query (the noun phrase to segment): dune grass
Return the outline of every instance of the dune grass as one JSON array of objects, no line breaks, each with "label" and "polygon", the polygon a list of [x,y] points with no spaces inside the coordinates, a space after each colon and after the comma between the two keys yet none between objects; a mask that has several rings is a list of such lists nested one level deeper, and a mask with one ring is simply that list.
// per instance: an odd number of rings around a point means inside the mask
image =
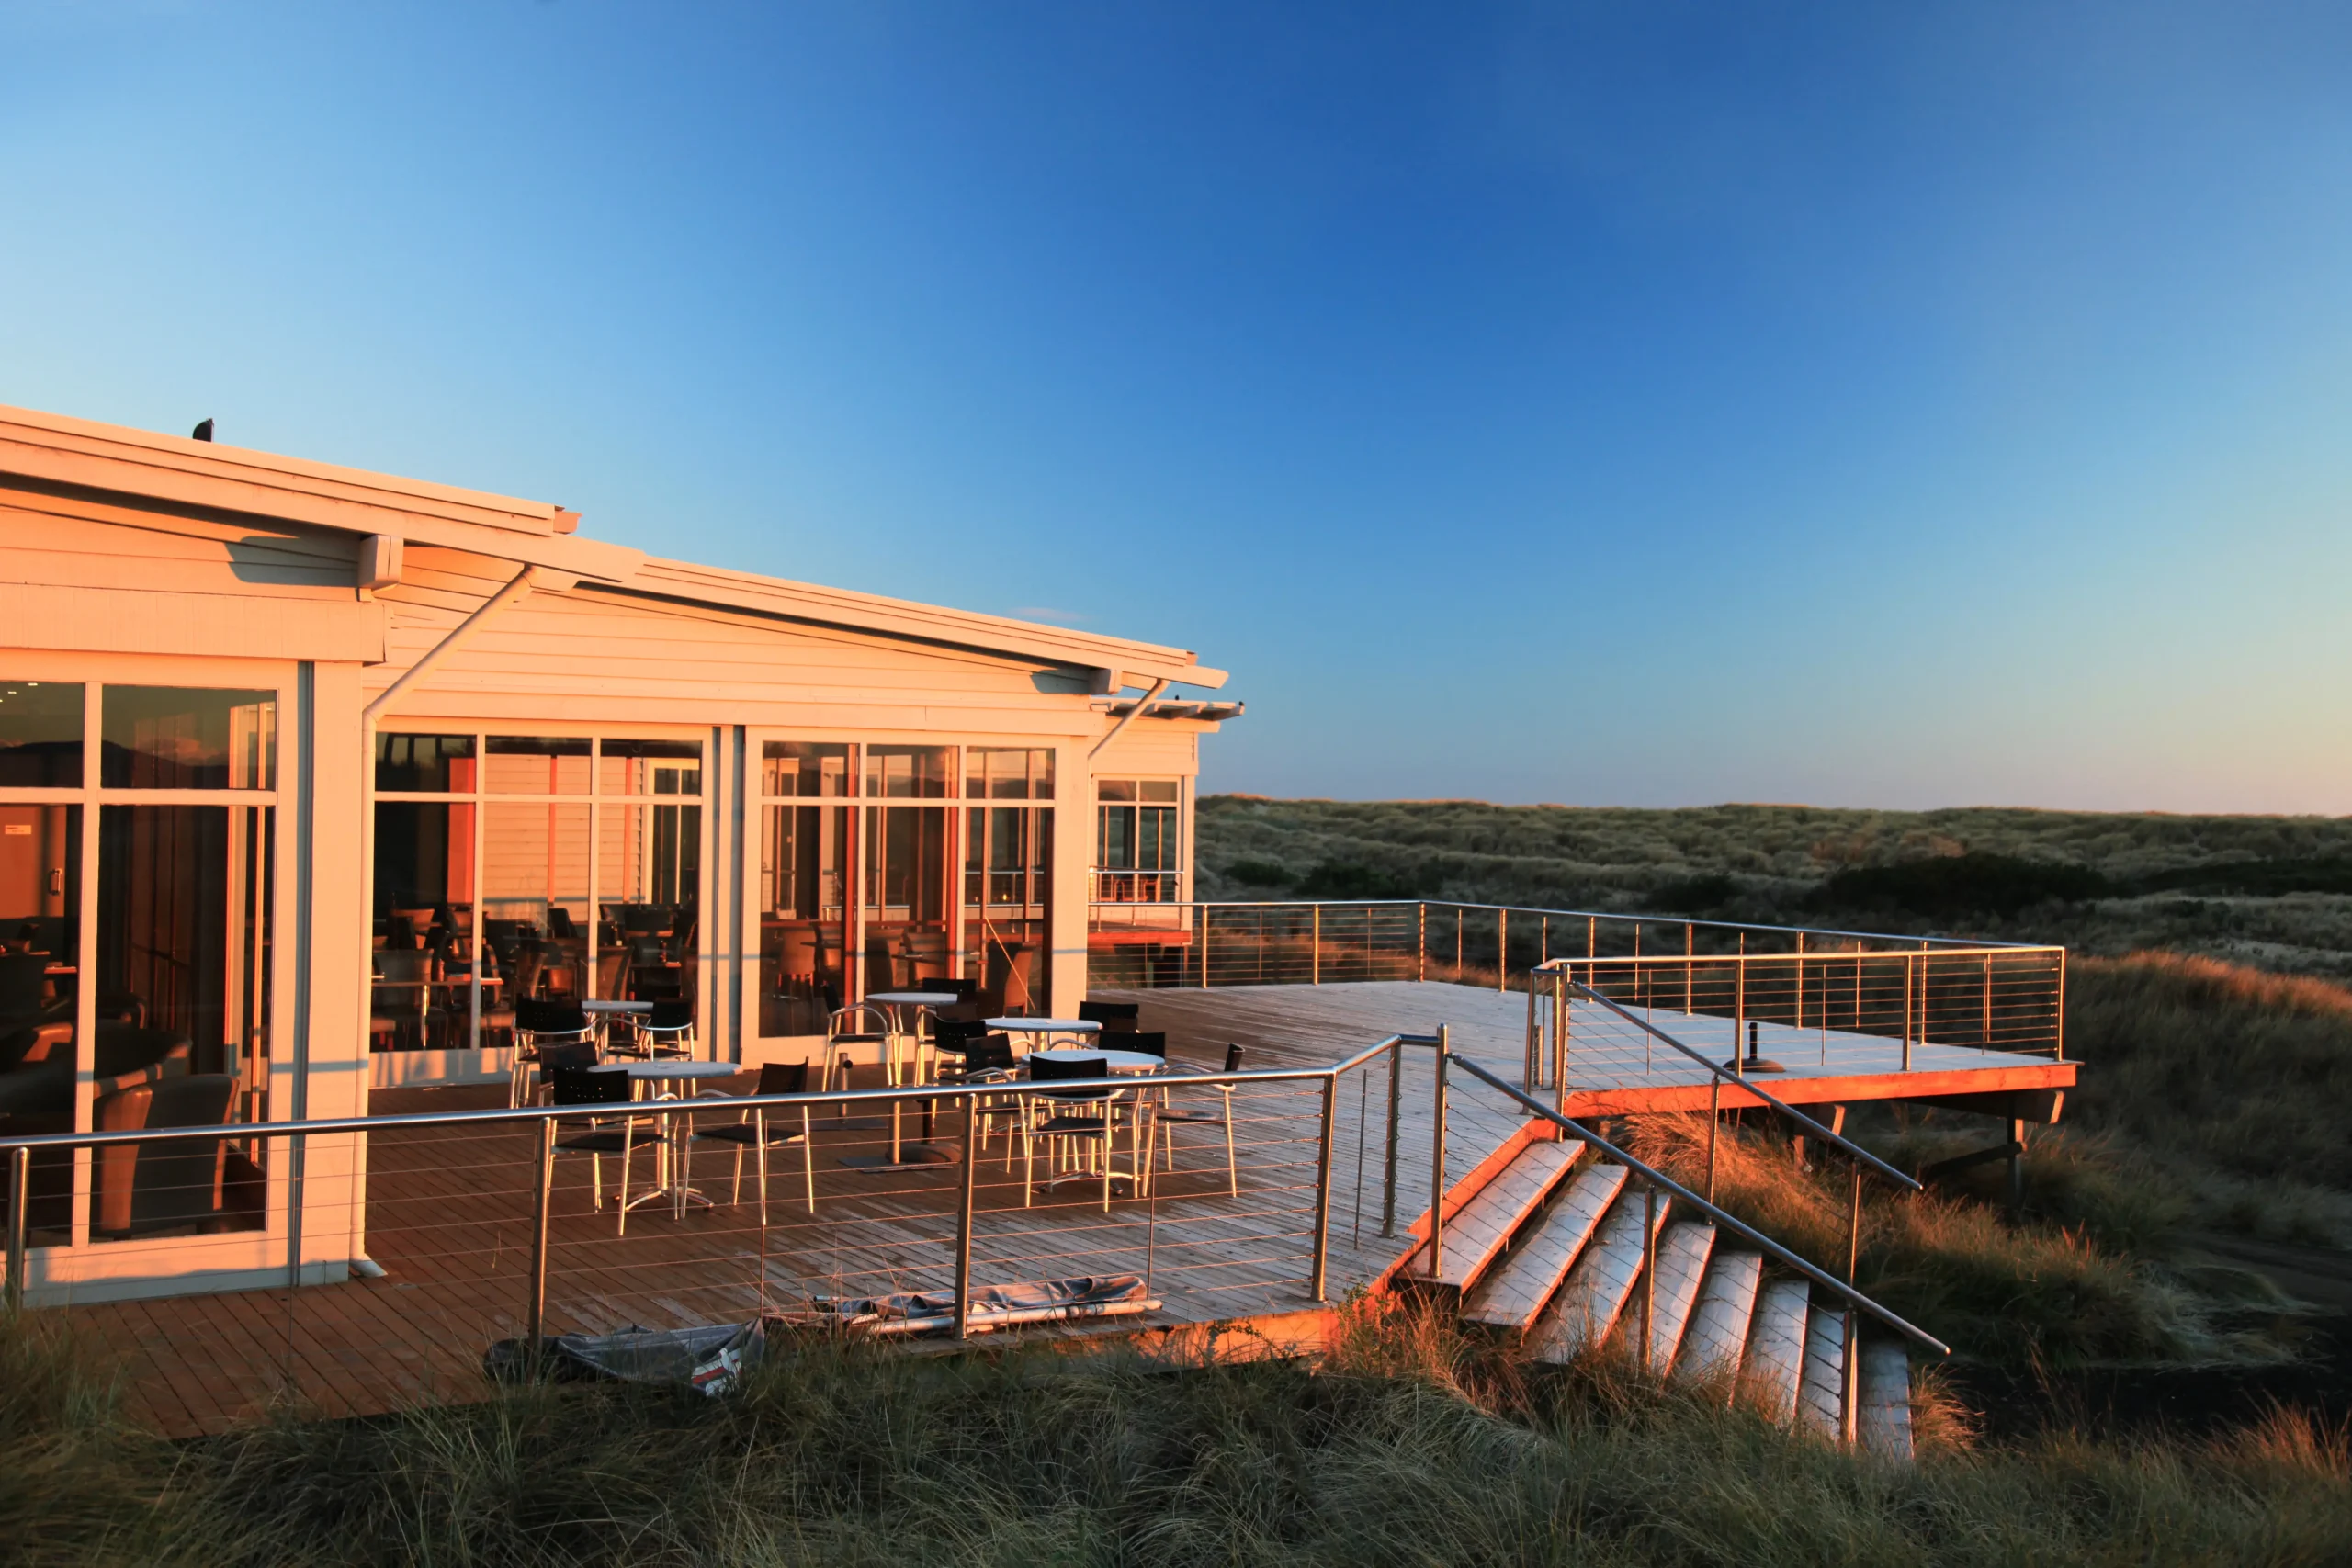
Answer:
[{"label": "dune grass", "polygon": [[23,1564],[1714,1564],[2316,1563],[2337,1561],[2352,1523],[2345,1438],[2289,1411],[2219,1442],[2103,1446],[2064,1436],[2003,1450],[1942,1447],[1905,1468],[1844,1454],[1696,1394],[1657,1388],[1614,1362],[1533,1371],[1408,1303],[1360,1303],[1329,1361],[1175,1371],[1120,1354],[912,1358],[818,1345],[784,1348],[740,1396],[725,1401],[616,1387],[545,1388],[367,1422],[274,1424],[174,1448],[120,1426],[49,1337],[20,1324],[0,1326],[10,1464],[0,1485],[0,1541]]}]

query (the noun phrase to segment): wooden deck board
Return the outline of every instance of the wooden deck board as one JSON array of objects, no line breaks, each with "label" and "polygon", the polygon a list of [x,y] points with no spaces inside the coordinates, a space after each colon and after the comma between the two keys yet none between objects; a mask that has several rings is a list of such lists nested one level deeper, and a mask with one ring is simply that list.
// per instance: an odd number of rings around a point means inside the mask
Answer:
[{"label": "wooden deck board", "polygon": [[[389,1277],[298,1291],[290,1320],[283,1289],[60,1308],[120,1359],[128,1408],[174,1436],[220,1428],[287,1397],[318,1413],[366,1413],[480,1393],[485,1347],[522,1328],[527,1277],[531,1138],[519,1129],[385,1130],[369,1135],[367,1248]],[[560,1159],[550,1218],[548,1325],[554,1332],[666,1326],[808,1304],[810,1298],[950,1285],[956,1166],[871,1176],[841,1168],[842,1155],[876,1146],[876,1135],[831,1128],[815,1122],[819,1215],[800,1208],[797,1162],[773,1178],[767,1225],[752,1198],[674,1218],[664,1204],[637,1210],[622,1236],[610,1212],[592,1211],[585,1159]],[[1148,1201],[1122,1195],[1105,1215],[1096,1189],[1069,1185],[1024,1209],[1017,1163],[1008,1176],[1001,1143],[985,1153],[977,1176],[974,1277],[979,1284],[1061,1274],[1146,1273],[1163,1305],[1146,1324],[1177,1325],[1295,1314],[1309,1306],[1319,1090],[1286,1082],[1237,1093],[1235,1130],[1242,1190],[1228,1196],[1223,1138],[1190,1136]],[[1173,1058],[1218,1066],[1229,1042],[1245,1045],[1245,1068],[1323,1066],[1394,1033],[1453,1023],[1456,1049],[1515,1080],[1522,1060],[1525,998],[1443,984],[1369,984],[1115,993],[1143,1004],[1143,1028],[1166,1030]],[[1394,1235],[1380,1235],[1388,1079],[1385,1060],[1338,1086],[1327,1286],[1332,1299],[1380,1278],[1413,1243],[1408,1229],[1426,1220],[1433,1176],[1430,1053],[1405,1055]],[[1444,1180],[1450,1188],[1518,1132],[1525,1120],[1501,1097],[1457,1074],[1452,1097]],[[378,1111],[503,1104],[503,1085],[468,1089],[381,1091]],[[2054,1065],[1965,1054],[1931,1064],[1971,1086],[2002,1070],[2048,1076]],[[702,1190],[726,1199],[732,1160],[707,1147],[694,1166]],[[1698,1089],[1653,1066],[1645,1078],[1612,1077],[1594,1089]],[[1810,1086],[1848,1099],[1854,1077],[1815,1072]],[[1833,1033],[1828,1061],[1877,1070],[1867,1051],[1847,1059]],[[952,1143],[958,1125],[944,1116],[936,1135]],[[1775,1089],[1796,1099],[1796,1073]]]}]

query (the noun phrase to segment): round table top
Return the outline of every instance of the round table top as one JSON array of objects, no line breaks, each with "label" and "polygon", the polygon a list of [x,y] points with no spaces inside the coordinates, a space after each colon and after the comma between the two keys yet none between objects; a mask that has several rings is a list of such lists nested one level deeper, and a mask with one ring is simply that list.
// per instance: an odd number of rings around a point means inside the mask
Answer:
[{"label": "round table top", "polygon": [[625,1073],[633,1079],[673,1080],[698,1079],[732,1077],[747,1070],[733,1063],[695,1060],[632,1061],[601,1064],[591,1071]]},{"label": "round table top", "polygon": [[651,1012],[656,1005],[649,1001],[591,999],[578,1003],[584,1012],[617,1013]]},{"label": "round table top", "polygon": [[1090,1020],[1043,1019],[1037,1018],[992,1018],[983,1021],[989,1030],[1009,1032],[1061,1032],[1091,1033],[1099,1032],[1102,1026],[1098,1021]]},{"label": "round table top", "polygon": [[1070,1062],[1096,1060],[1102,1061],[1108,1072],[1157,1072],[1166,1066],[1164,1058],[1145,1053],[1109,1049],[1086,1048],[1082,1049],[1060,1049],[1030,1053],[1023,1060],[1047,1059]]},{"label": "round table top", "polygon": [[890,1005],[937,1006],[952,1005],[963,999],[958,994],[923,991],[868,993],[865,1000]]}]

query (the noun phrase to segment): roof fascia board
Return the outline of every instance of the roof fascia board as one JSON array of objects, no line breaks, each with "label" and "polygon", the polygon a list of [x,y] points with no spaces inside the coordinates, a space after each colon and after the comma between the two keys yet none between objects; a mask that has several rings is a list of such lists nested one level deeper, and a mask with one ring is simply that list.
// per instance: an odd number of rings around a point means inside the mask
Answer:
[{"label": "roof fascia board", "polygon": [[643,551],[554,531],[560,510],[552,505],[430,484],[0,406],[0,473],[88,491],[311,525],[357,535],[387,534],[608,581],[625,581],[636,574]]},{"label": "roof fascia board", "polygon": [[848,591],[733,572],[650,557],[642,573],[628,588],[632,593],[723,604],[785,621],[847,628],[1021,657],[1063,667],[1114,669],[1131,676],[1210,689],[1221,688],[1229,677],[1227,671],[1199,664],[1191,651]]}]

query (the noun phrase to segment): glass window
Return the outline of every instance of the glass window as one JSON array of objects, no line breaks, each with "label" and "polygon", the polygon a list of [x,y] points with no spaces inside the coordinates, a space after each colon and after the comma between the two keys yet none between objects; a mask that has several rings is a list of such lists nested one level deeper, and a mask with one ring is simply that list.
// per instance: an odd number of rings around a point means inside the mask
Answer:
[{"label": "glass window", "polygon": [[952,771],[952,747],[869,746],[865,749],[865,794],[871,798],[944,798],[950,792]]},{"label": "glass window", "polygon": [[966,810],[964,973],[981,979],[983,1007],[1023,1013],[1040,1011],[1051,993],[1049,936],[1053,811],[1038,807],[972,807]]},{"label": "glass window", "polygon": [[[379,802],[375,807],[373,950],[371,983],[371,1051],[465,1047],[470,1041],[475,804],[469,802]],[[485,1008],[495,1007],[498,966],[494,957],[485,972]]]},{"label": "glass window", "polygon": [[829,1011],[842,1000],[849,807],[773,804],[762,808],[759,1033],[768,1038],[824,1032]]},{"label": "glass window", "polygon": [[1097,787],[1098,800],[1104,802],[1132,802],[1136,798],[1135,780],[1099,779]]},{"label": "glass window", "polygon": [[[82,808],[70,804],[0,805],[0,1105],[11,1131],[61,1134],[74,1130],[78,930]],[[32,1154],[27,1213],[31,1246],[64,1245],[70,1242],[74,1152],[56,1148]],[[0,1170],[0,1196],[13,1177]]]},{"label": "glass window", "polygon": [[107,686],[102,704],[102,785],[115,788],[274,789],[276,705],[272,692],[170,687]]},{"label": "glass window", "polygon": [[379,734],[376,740],[375,788],[383,792],[445,793],[472,793],[476,787],[474,736],[465,735]]},{"label": "glass window", "polygon": [[610,795],[700,795],[702,746],[694,741],[607,739],[599,743],[599,792]]},{"label": "glass window", "polygon": [[[94,1122],[98,1131],[248,1122],[265,1118],[268,1086],[274,807],[107,805],[101,808]],[[95,1156],[90,1223],[96,1235],[109,1238],[262,1227],[266,1180],[254,1148],[225,1137],[164,1146],[108,1148]]]},{"label": "glass window", "polygon": [[1053,752],[1046,749],[968,748],[967,751],[967,797],[977,799],[1052,799],[1054,791]]},{"label": "glass window", "polygon": [[0,681],[0,787],[79,787],[83,782],[84,686],[78,683]]},{"label": "glass window", "polygon": [[490,794],[542,795],[589,795],[591,743],[587,739],[491,736],[486,741],[485,779]]},{"label": "glass window", "polygon": [[849,749],[845,744],[789,741],[767,741],[763,744],[763,795],[769,797],[795,797],[843,796],[849,794]]},{"label": "glass window", "polygon": [[1179,782],[1174,780],[1143,780],[1137,784],[1137,798],[1144,803],[1176,803],[1179,798]]},{"label": "glass window", "polygon": [[1179,894],[1178,781],[1099,779],[1094,897],[1102,902],[1173,902]]},{"label": "glass window", "polygon": [[481,886],[485,942],[495,936],[520,943],[511,995],[576,999],[594,994],[589,988],[591,807],[587,804],[494,802],[485,806]]}]

